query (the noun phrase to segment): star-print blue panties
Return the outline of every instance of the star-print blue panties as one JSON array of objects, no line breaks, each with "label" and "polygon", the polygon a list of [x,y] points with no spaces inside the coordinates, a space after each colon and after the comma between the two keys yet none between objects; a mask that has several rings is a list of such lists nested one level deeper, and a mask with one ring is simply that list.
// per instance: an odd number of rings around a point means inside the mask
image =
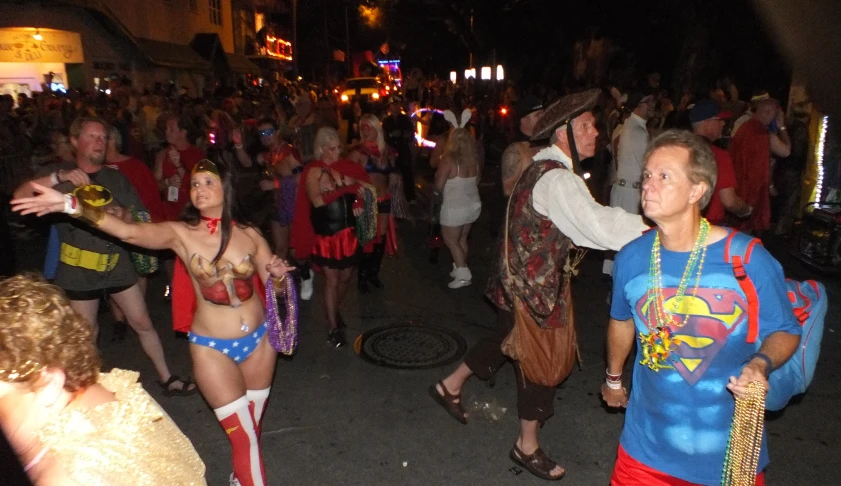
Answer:
[{"label": "star-print blue panties", "polygon": [[253,352],[257,347],[261,339],[266,332],[266,326],[264,321],[253,333],[238,339],[222,339],[203,336],[190,332],[188,335],[190,343],[198,345],[212,348],[226,355],[238,364],[245,361]]}]

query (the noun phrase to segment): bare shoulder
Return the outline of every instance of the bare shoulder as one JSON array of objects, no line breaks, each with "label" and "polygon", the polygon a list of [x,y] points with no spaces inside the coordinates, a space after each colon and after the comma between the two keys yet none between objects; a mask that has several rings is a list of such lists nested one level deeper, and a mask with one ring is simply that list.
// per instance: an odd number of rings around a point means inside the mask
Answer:
[{"label": "bare shoulder", "polygon": [[254,242],[254,244],[259,246],[264,240],[263,236],[257,228],[250,226],[245,225],[243,226],[236,226],[242,230],[245,235]]},{"label": "bare shoulder", "polygon": [[257,237],[262,238],[261,234],[259,232],[255,227],[248,225],[236,225],[236,227],[244,232],[248,237],[256,240]]}]

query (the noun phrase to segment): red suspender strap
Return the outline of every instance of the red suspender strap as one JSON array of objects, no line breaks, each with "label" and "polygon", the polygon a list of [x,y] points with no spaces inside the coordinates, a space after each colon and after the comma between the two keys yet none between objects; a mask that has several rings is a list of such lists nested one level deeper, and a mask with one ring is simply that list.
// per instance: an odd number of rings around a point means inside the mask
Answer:
[{"label": "red suspender strap", "polygon": [[759,240],[754,238],[748,244],[743,257],[738,255],[731,255],[730,248],[733,237],[738,233],[734,230],[728,237],[725,246],[725,258],[732,266],[735,277],[746,297],[748,308],[748,333],[746,341],[749,343],[754,343],[758,337],[759,324],[758,321],[759,308],[758,295],[755,287],[745,270],[744,265],[749,263],[752,250]]},{"label": "red suspender strap", "polygon": [[725,261],[732,264],[730,253],[730,249],[731,245],[733,239],[738,232],[733,229],[728,236],[725,243],[724,256]]}]

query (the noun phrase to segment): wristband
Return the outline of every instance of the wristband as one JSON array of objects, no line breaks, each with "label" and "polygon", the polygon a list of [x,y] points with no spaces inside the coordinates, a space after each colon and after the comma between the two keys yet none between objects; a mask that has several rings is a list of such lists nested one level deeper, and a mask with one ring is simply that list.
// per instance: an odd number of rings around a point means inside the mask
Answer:
[{"label": "wristband", "polygon": [[[65,195],[65,207],[64,212],[77,219],[96,227],[100,226],[105,216],[105,211],[100,208],[95,208],[89,205],[81,203],[75,196],[69,195]],[[68,197],[71,198],[68,204]]]},{"label": "wristband", "polygon": [[276,190],[280,190],[280,183],[278,179],[274,179],[274,186]]},{"label": "wristband", "polygon": [[80,211],[81,213],[77,198],[70,194],[64,194],[64,207],[63,212],[72,216],[76,216]]},{"label": "wristband", "polygon": [[778,129],[779,132],[785,131],[788,129],[784,126],[780,126]]},{"label": "wristband", "polygon": [[59,179],[59,171],[57,170],[51,174],[50,179],[53,186],[54,186],[58,185],[61,181]]},{"label": "wristband", "polygon": [[243,148],[243,144],[239,143],[241,144],[236,144],[233,146],[237,149],[241,149]]},{"label": "wristband", "polygon": [[606,380],[605,383],[607,387],[613,390],[618,390],[622,389],[622,385],[621,381],[616,382],[608,380]]},{"label": "wristband", "polygon": [[765,373],[766,379],[774,369],[773,363],[771,359],[766,354],[757,352],[752,355],[748,358],[747,363],[757,358],[762,360],[767,364]]},{"label": "wristband", "polygon": [[606,368],[605,372],[606,374],[606,378],[610,381],[621,381],[622,375],[622,373],[617,374],[613,374],[608,371],[610,370]]}]

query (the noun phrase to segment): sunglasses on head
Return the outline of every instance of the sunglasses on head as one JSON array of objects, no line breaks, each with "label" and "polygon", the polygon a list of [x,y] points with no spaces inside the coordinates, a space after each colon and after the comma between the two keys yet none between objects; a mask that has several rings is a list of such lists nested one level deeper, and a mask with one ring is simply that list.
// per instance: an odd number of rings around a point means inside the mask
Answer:
[{"label": "sunglasses on head", "polygon": [[267,128],[259,132],[261,136],[268,137],[269,137],[273,136],[275,132],[275,128]]}]

